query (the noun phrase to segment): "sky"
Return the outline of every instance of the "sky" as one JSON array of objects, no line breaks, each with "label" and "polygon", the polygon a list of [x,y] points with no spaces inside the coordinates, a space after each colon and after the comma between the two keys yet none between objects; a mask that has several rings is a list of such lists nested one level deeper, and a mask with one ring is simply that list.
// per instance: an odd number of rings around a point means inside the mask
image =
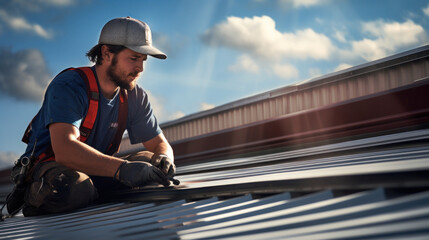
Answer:
[{"label": "sky", "polygon": [[26,146],[21,140],[22,134],[30,121],[40,108],[46,87],[55,75],[65,68],[93,65],[84,55],[90,48],[97,44],[100,32],[105,23],[114,18],[130,16],[146,22],[152,30],[153,44],[167,54],[167,60],[151,58],[145,63],[145,69],[138,82],[148,93],[158,120],[162,123],[260,93],[293,84],[412,49],[428,43],[429,19],[429,2],[421,0],[266,0],[121,0],[0,0],[0,169],[11,165],[23,152]]}]

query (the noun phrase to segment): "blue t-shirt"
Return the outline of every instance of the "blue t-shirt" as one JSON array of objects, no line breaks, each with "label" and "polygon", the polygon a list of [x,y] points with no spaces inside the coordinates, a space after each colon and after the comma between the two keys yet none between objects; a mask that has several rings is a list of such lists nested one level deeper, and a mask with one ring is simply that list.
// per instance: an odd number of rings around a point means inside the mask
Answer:
[{"label": "blue t-shirt", "polygon": [[[49,125],[53,123],[69,123],[79,128],[88,110],[88,100],[86,86],[84,81],[76,71],[66,71],[54,78],[47,88],[43,104],[39,112],[33,120],[29,144],[24,155],[29,156],[33,148],[36,139],[37,137],[37,143],[35,151],[35,156],[43,153],[51,143],[49,131]],[[140,143],[151,139],[162,132],[155,117],[146,93],[142,88],[137,85],[132,91],[128,91],[128,114],[126,127],[131,143]],[[98,114],[91,133],[85,143],[103,153],[107,152],[109,146],[113,140],[118,126],[117,122],[119,106],[119,90],[112,99],[106,99],[100,91]],[[92,68],[91,68],[97,78],[94,66]]]}]

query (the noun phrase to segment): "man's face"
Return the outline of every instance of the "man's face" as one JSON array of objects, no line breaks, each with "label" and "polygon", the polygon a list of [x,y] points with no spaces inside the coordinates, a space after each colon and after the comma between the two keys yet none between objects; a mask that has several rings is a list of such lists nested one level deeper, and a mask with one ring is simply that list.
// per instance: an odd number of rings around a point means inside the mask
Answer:
[{"label": "man's face", "polygon": [[107,73],[115,84],[120,87],[130,90],[134,89],[137,80],[140,74],[144,69],[143,65],[147,58],[147,55],[135,52],[127,48],[116,54],[114,54],[111,62],[107,69]]}]

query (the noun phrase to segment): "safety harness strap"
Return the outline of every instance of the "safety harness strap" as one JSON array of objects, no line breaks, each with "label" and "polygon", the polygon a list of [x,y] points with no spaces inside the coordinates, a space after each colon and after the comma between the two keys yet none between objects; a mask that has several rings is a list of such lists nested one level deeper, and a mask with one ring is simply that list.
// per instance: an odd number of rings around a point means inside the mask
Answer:
[{"label": "safety harness strap", "polygon": [[[99,95],[100,97],[98,86],[95,75],[90,67],[81,67],[79,68],[70,68],[63,70],[60,74],[66,71],[71,70],[78,72],[85,83],[89,102],[87,114],[84,118],[80,127],[80,141],[85,142],[88,138],[95,124],[98,112],[99,102]],[[128,98],[127,91],[121,88],[120,93],[120,103],[118,115],[118,127],[113,141],[110,145],[107,154],[112,155],[118,151],[126,126],[128,111]],[[55,161],[54,153],[51,145],[42,153],[38,157],[35,163],[51,161]],[[23,137],[22,141],[28,144],[31,131],[31,126],[34,119],[33,118],[26,130]]]},{"label": "safety harness strap", "polygon": [[70,69],[79,73],[82,78],[85,81],[89,103],[89,104],[87,113],[79,129],[80,131],[80,141],[85,142],[88,138],[90,134],[95,123],[96,118],[98,113],[99,99],[99,91],[97,82],[94,74],[91,68],[87,67],[83,67],[79,68],[74,68]]}]

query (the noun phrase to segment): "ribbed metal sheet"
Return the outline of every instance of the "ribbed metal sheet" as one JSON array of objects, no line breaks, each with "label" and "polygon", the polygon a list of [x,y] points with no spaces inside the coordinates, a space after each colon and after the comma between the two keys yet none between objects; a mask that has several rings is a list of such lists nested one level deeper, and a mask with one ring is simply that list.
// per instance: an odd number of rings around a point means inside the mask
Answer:
[{"label": "ribbed metal sheet", "polygon": [[375,137],[305,149],[299,151],[260,155],[253,158],[240,158],[178,167],[178,177],[182,182],[182,186],[165,188],[151,187],[120,192],[113,196],[111,202],[64,214],[25,218],[21,215],[0,223],[0,239],[209,239],[396,239],[427,239],[429,235],[429,169],[428,130],[420,130],[411,132]]},{"label": "ribbed metal sheet", "polygon": [[144,204],[110,204],[86,209],[78,212],[53,216],[27,218],[17,217],[0,225],[0,239],[171,239],[339,239],[366,239],[379,238],[388,239],[392,237],[406,239],[429,236],[429,191],[388,199],[383,188],[370,190],[336,197],[334,192],[327,190],[291,199],[289,192],[254,200],[250,195],[224,200],[213,198],[190,202],[178,201],[162,205]]},{"label": "ribbed metal sheet", "polygon": [[[405,132],[372,137],[357,140],[347,141],[319,146],[268,154],[259,155],[250,157],[237,158],[221,160],[210,162],[198,163],[182,166],[177,170],[178,174],[188,174],[206,171],[211,171],[237,167],[243,168],[247,166],[259,164],[271,164],[282,161],[292,162],[297,161],[288,165],[307,165],[315,167],[325,161],[319,158],[313,161],[308,161],[307,163],[297,162],[298,159],[320,156],[332,155],[327,161],[338,164],[346,158],[351,159],[355,162],[362,163],[368,159],[378,156],[390,160],[397,159],[403,156],[409,158],[413,156],[411,152],[427,154],[429,150],[426,143],[420,147],[392,149],[392,145],[394,146],[403,145],[409,142],[429,142],[429,129],[421,129],[423,130],[409,131]],[[338,157],[334,157],[337,153],[350,152],[357,150],[364,151],[366,148],[366,152],[353,155],[348,155],[344,156],[344,153]],[[376,152],[367,150],[377,148]],[[390,150],[383,151],[386,148]]]}]

